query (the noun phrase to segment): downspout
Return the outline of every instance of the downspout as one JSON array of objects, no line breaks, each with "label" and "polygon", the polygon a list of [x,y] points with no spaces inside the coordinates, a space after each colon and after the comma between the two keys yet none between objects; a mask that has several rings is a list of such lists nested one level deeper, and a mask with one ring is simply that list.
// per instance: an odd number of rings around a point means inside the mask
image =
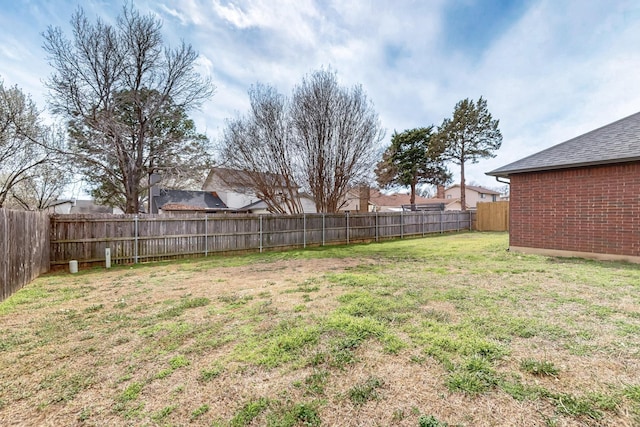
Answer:
[{"label": "downspout", "polygon": [[[500,180],[500,176],[495,176],[497,182],[498,182],[509,185],[509,200],[511,200],[510,180],[509,179],[502,181]],[[510,234],[511,227],[511,223],[510,225],[511,220],[511,216],[510,211],[511,207],[511,203],[509,203],[509,222],[508,226],[509,230],[509,241],[511,238],[511,232]],[[510,246],[507,250],[508,251],[510,250]]]}]

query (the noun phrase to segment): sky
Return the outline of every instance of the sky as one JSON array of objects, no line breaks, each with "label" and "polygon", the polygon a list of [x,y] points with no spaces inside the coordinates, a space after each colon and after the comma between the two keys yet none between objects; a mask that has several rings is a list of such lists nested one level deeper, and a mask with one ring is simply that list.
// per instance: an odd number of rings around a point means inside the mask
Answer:
[{"label": "sky", "polygon": [[[361,85],[374,105],[386,134],[384,146],[389,145],[392,131],[439,124],[451,115],[458,100],[484,97],[494,118],[499,120],[504,143],[494,157],[466,167],[466,182],[495,188],[503,185],[484,173],[639,111],[640,111],[640,2],[633,0],[325,0],[194,0],[166,1],[137,0],[132,3],[141,12],[155,14],[163,23],[162,31],[166,45],[175,46],[183,40],[199,51],[198,68],[201,74],[210,76],[217,88],[214,96],[191,114],[199,130],[216,142],[224,128],[226,119],[249,111],[248,88],[258,82],[271,85],[287,96],[306,74],[324,67],[336,71],[340,84],[346,86]],[[89,18],[113,22],[124,6],[121,1],[101,0],[0,0],[0,78],[6,86],[17,85],[44,110],[48,107],[45,82],[53,71],[42,48],[42,34],[49,26],[58,27],[70,37],[69,19],[80,4]],[[459,182],[459,166],[449,165],[455,181]]]}]

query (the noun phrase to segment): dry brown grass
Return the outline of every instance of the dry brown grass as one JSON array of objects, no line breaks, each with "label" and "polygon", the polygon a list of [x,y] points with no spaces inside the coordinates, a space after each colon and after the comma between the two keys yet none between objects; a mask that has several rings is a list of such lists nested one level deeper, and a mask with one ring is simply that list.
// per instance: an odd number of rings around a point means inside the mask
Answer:
[{"label": "dry brown grass", "polygon": [[[505,253],[505,235],[470,233],[366,246],[170,263],[83,272],[74,276],[59,274],[42,277],[0,305],[2,340],[0,346],[0,425],[295,425],[294,409],[304,404],[324,425],[355,426],[383,425],[416,426],[425,415],[452,426],[599,426],[640,425],[640,271],[637,266],[572,260],[565,261]],[[465,373],[465,365],[479,358],[487,367],[492,384],[482,391],[451,387],[451,377]],[[374,377],[383,381],[375,396],[360,404],[349,399],[353,387]],[[535,375],[522,369],[523,359],[550,362],[558,371],[558,375]],[[262,399],[267,403],[243,424],[241,415],[249,413],[247,406]],[[347,340],[353,344],[341,353],[336,349]]]}]

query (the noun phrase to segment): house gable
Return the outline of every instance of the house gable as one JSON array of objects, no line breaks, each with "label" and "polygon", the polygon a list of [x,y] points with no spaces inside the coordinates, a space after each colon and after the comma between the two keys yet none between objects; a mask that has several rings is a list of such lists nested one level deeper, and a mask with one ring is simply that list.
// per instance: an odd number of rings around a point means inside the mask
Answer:
[{"label": "house gable", "polygon": [[[258,179],[261,183],[259,188],[267,188],[277,196],[280,192],[283,195],[290,195],[290,191],[297,193],[298,189],[297,184],[293,183],[293,191],[286,187],[285,179],[281,176],[276,174],[259,172],[250,172],[226,168],[215,167],[211,169],[202,187],[204,191],[215,191],[228,207],[236,209],[243,209],[247,206],[261,201],[261,196],[254,186],[254,179]],[[313,210],[315,213],[315,206]]]}]

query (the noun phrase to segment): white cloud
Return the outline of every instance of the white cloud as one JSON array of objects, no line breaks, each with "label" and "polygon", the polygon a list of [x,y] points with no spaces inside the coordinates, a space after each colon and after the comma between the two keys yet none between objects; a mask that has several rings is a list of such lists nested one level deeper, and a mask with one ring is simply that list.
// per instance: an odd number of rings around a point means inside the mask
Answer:
[{"label": "white cloud", "polygon": [[[163,31],[172,45],[182,38],[200,52],[199,72],[212,77],[217,88],[214,98],[194,115],[199,128],[215,138],[225,124],[223,119],[248,110],[247,88],[256,81],[271,84],[287,95],[304,74],[324,66],[337,70],[340,81],[347,86],[360,83],[374,103],[389,136],[392,131],[438,123],[451,114],[456,101],[484,96],[494,117],[499,118],[505,142],[497,157],[468,167],[468,180],[495,185],[485,172],[639,110],[640,65],[640,5],[633,1],[603,2],[532,0],[524,13],[480,51],[469,53],[469,49],[452,49],[443,39],[451,22],[445,15],[447,0],[380,2],[365,0],[282,0],[278,1],[240,0],[188,0],[158,4],[150,0],[135,2],[142,13],[155,12],[164,19]],[[0,36],[0,72],[7,84],[18,84],[32,93],[39,104],[45,90],[40,81],[49,75],[39,34],[51,23],[68,31],[67,23],[76,6],[70,1],[51,7],[51,3],[35,0],[28,8],[20,3],[0,17],[0,25],[6,29]],[[83,3],[90,20],[99,15],[113,20],[122,5],[114,0]]]},{"label": "white cloud", "polygon": [[309,0],[281,0],[276,3],[253,0],[248,0],[235,3],[222,4],[219,0],[213,0],[214,11],[227,22],[239,29],[246,29],[254,27],[271,30],[277,37],[298,45],[311,44],[316,41],[316,33],[313,20],[318,18],[318,12],[313,2]]},{"label": "white cloud", "polygon": [[247,28],[253,26],[259,26],[260,22],[253,19],[239,7],[233,4],[227,6],[223,5],[218,2],[214,2],[214,9],[218,15],[235,26],[239,28]]},{"label": "white cloud", "polygon": [[180,21],[182,25],[186,25],[189,21],[186,15],[185,15],[181,13],[177,10],[172,8],[170,8],[163,4],[159,5],[163,11],[167,13],[167,14],[176,18]]},{"label": "white cloud", "polygon": [[[191,24],[198,26],[206,25],[209,21],[206,14],[207,8],[206,3],[202,3],[197,0],[182,0],[179,2],[170,3],[171,7],[161,2],[160,7],[163,12],[178,19],[182,26],[187,26]],[[152,1],[147,7],[153,8],[154,4]]]}]

